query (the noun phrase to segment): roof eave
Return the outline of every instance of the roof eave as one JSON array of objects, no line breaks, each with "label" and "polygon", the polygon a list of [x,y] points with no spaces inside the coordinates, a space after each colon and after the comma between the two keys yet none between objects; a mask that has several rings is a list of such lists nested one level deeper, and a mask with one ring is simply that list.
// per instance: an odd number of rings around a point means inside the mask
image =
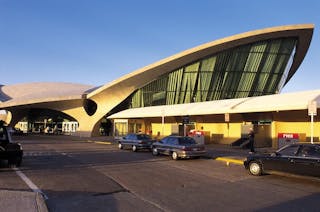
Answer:
[{"label": "roof eave", "polygon": [[292,66],[288,73],[288,77],[285,83],[287,83],[296,71],[302,62],[305,56],[310,44],[313,32],[314,26],[313,24],[301,24],[297,25],[292,25],[268,28],[264,29],[247,32],[240,34],[213,41],[190,49],[179,53],[132,72],[97,89],[87,95],[87,98],[90,98],[118,84],[124,84],[138,88],[143,86],[152,79],[154,79],[166,73],[183,66],[184,65],[216,53],[238,46],[258,41],[284,37],[298,37],[298,43],[296,52]]}]

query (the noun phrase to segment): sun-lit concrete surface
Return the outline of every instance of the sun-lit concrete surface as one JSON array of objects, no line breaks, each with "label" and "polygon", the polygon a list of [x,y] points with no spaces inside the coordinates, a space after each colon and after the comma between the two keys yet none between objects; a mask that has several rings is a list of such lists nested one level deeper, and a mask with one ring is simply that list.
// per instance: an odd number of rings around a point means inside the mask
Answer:
[{"label": "sun-lit concrete surface", "polygon": [[48,212],[47,205],[46,207],[45,201],[41,194],[33,192],[25,191],[0,190],[1,207],[1,211],[24,212]]}]

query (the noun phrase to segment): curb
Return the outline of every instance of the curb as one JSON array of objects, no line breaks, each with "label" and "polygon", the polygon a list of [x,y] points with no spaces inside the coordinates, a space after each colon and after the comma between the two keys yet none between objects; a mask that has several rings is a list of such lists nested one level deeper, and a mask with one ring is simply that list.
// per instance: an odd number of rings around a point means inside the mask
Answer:
[{"label": "curb", "polygon": [[42,194],[38,192],[29,191],[1,190],[0,191],[1,207],[1,211],[5,211],[26,212],[24,211],[33,212],[47,212],[49,211],[47,205],[46,206],[46,201]]},{"label": "curb", "polygon": [[94,143],[99,144],[111,145],[112,143],[113,142],[104,141],[106,142],[102,141],[93,141]]},{"label": "curb", "polygon": [[87,142],[92,143],[100,144],[111,145],[112,143],[113,142],[105,141],[97,141],[91,140],[87,140]]},{"label": "curb", "polygon": [[214,158],[214,160],[226,162],[226,165],[229,166],[230,164],[231,163],[239,165],[243,165],[244,164],[244,160],[231,158],[227,157],[216,157],[218,158]]},{"label": "curb", "polygon": [[47,205],[46,206],[46,201],[42,194],[38,192],[36,194],[36,199],[35,199],[37,210],[39,212],[47,212],[49,211]]}]

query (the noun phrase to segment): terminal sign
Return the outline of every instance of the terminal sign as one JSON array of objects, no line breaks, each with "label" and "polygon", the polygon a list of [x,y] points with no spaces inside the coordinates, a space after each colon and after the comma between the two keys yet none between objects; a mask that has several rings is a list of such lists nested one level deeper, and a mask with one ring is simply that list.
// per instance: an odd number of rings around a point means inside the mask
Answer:
[{"label": "terminal sign", "polygon": [[317,102],[315,101],[310,101],[308,104],[308,112],[309,116],[316,116],[317,114]]},{"label": "terminal sign", "polygon": [[297,133],[278,133],[278,138],[281,139],[299,139],[299,134]]}]

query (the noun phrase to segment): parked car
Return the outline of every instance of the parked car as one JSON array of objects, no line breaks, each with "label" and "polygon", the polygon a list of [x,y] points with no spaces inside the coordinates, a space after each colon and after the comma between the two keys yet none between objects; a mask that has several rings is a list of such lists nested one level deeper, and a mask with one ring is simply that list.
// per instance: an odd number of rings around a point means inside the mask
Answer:
[{"label": "parked car", "polygon": [[195,140],[193,138],[184,136],[168,136],[157,142],[153,143],[152,148],[152,153],[153,155],[157,155],[162,154],[169,155],[173,158],[171,159],[177,160],[180,158],[188,158],[204,156],[206,154],[205,147],[203,144],[197,144]]},{"label": "parked car", "polygon": [[300,143],[295,143],[284,146],[274,153],[261,155],[259,154],[253,154],[248,156],[244,163],[245,168],[248,169],[251,174],[256,176],[261,175],[265,173],[282,172],[298,175],[306,175],[316,177],[320,177],[320,144]]},{"label": "parked car", "polygon": [[132,133],[127,135],[118,141],[118,148],[121,149],[130,148],[135,152],[140,149],[147,149],[151,150],[151,148],[152,144],[157,140],[153,140],[150,136],[146,134],[136,133]]},{"label": "parked car", "polygon": [[10,134],[8,129],[1,120],[0,123],[0,160],[7,160],[9,166],[20,166],[22,162],[23,151],[22,147],[20,143],[16,143],[12,142],[11,138],[11,134]]}]

